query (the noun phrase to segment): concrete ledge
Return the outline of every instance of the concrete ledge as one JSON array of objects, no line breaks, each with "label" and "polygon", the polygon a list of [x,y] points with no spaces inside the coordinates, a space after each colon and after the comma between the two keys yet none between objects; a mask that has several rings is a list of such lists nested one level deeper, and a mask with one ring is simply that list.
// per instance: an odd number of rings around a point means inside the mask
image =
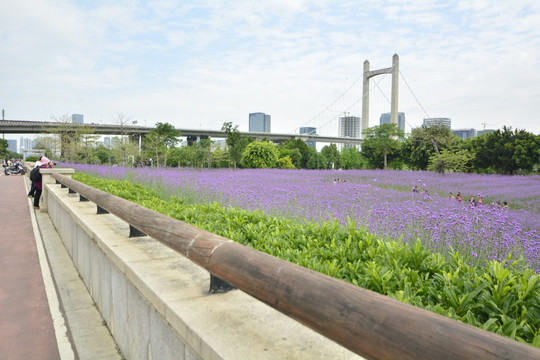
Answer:
[{"label": "concrete ledge", "polygon": [[[73,358],[103,360],[122,360],[121,356],[108,329],[104,326],[102,316],[98,311],[84,284],[81,280],[68,255],[63,244],[50,219],[46,213],[36,212],[40,232],[46,241],[43,241],[55,280],[57,289],[72,337],[73,345],[77,353],[76,357],[63,357],[61,358]],[[72,346],[69,343],[63,346]]]},{"label": "concrete ledge", "polygon": [[127,358],[160,359],[362,359],[355,354],[237,289],[224,294],[209,294],[209,273],[150,237],[129,238],[129,226],[112,214],[96,215],[96,205],[89,202],[79,202],[79,194],[68,194],[68,190],[55,184],[48,184],[46,191],[49,215],[92,297],[97,305],[123,355]]}]

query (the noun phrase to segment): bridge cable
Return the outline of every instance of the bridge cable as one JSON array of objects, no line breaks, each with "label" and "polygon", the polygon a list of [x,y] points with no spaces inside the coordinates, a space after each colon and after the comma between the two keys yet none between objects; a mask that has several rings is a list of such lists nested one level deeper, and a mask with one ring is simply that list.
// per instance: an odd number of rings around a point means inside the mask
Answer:
[{"label": "bridge cable", "polygon": [[[346,112],[361,101],[362,101],[365,96],[364,94],[362,97],[361,97],[355,102],[347,108],[346,108],[344,112]],[[377,87],[380,89],[378,85],[378,83],[382,82],[383,79],[384,81],[385,76],[384,76],[380,78],[378,82],[373,81],[374,85],[371,87],[370,92],[375,88],[373,87]],[[331,123],[335,121],[336,120],[335,118],[328,121],[322,125],[318,127],[318,131],[319,130]]]},{"label": "bridge cable", "polygon": [[[363,74],[357,78],[344,92],[340,95],[330,104],[324,109],[310,119],[305,122],[301,125],[298,127],[302,127],[311,122],[325,112],[339,101],[359,80],[363,78]],[[294,132],[294,131],[295,130],[291,131]]]},{"label": "bridge cable", "polygon": [[407,87],[422,110],[425,114],[428,119],[430,117],[424,108],[420,103],[416,96],[407,82],[402,72],[400,70],[399,73],[404,81]]}]

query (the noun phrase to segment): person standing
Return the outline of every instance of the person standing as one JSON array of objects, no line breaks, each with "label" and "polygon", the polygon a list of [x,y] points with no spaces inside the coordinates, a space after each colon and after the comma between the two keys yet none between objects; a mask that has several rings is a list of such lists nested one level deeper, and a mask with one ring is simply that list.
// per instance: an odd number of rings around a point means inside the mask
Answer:
[{"label": "person standing", "polygon": [[[30,190],[27,196],[31,198],[34,197],[36,188],[35,186],[35,182],[33,181],[32,181]],[[42,156],[40,159],[36,161],[33,168],[39,167],[42,165],[41,160]]]},{"label": "person standing", "polygon": [[[34,204],[34,209],[40,209],[39,205],[39,201],[42,193],[42,185],[43,187],[42,180],[42,176],[38,179],[40,180],[35,181],[35,185]],[[47,168],[52,168],[53,166],[52,161],[51,161],[47,158],[44,155],[41,159],[41,164],[40,169]]]}]

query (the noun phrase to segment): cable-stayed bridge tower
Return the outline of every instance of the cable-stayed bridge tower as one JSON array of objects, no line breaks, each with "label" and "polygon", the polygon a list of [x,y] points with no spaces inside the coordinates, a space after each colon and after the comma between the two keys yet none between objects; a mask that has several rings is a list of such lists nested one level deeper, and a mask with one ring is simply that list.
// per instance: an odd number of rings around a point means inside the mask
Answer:
[{"label": "cable-stayed bridge tower", "polygon": [[363,66],[363,87],[362,110],[362,135],[368,127],[369,129],[369,79],[372,77],[383,74],[392,74],[391,100],[390,123],[398,125],[398,87],[399,65],[399,56],[394,53],[392,60],[392,67],[370,71],[370,64],[368,60],[365,60]]}]

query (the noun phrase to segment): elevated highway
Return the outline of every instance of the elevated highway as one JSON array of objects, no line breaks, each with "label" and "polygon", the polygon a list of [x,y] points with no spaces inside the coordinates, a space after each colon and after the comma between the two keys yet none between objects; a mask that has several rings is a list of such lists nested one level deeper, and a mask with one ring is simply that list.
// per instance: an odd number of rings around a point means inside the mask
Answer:
[{"label": "elevated highway", "polygon": [[[115,135],[140,136],[148,133],[154,128],[134,125],[118,125],[87,123],[82,124],[74,123],[65,124],[56,122],[33,121],[19,120],[2,120],[0,123],[0,133],[7,134],[41,134],[52,133],[56,129],[61,128],[68,131],[71,129],[74,131],[84,127],[94,129],[96,134],[105,135]],[[301,139],[305,141],[315,142],[358,145],[362,143],[362,139],[358,138],[323,136],[304,134],[288,134],[257,132],[240,132],[242,136],[249,136],[257,139],[261,139],[265,138],[273,142],[280,142],[295,139]],[[227,138],[226,131],[206,129],[199,129],[177,128],[183,137],[192,136],[208,136],[212,138]]]}]

